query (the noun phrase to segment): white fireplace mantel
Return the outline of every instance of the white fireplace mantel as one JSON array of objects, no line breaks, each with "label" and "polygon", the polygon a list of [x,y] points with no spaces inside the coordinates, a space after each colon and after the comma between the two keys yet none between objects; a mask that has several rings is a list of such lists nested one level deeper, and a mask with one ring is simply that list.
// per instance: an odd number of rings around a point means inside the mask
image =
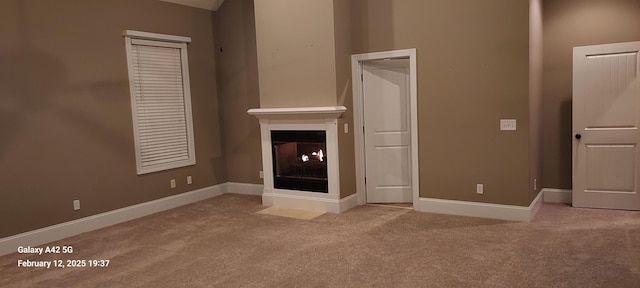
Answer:
[{"label": "white fireplace mantel", "polygon": [[[263,108],[249,109],[247,113],[256,117],[260,120],[264,184],[262,198],[264,206],[270,206],[337,213],[341,213],[356,205],[358,201],[350,201],[357,198],[349,199],[340,199],[340,193],[338,135],[337,123],[339,118],[347,109],[343,106],[327,106],[322,107],[272,108]],[[272,130],[321,130],[326,131],[326,145],[328,193],[311,192],[274,188],[273,171],[273,161],[271,135]]]},{"label": "white fireplace mantel", "polygon": [[345,106],[325,106],[323,107],[304,107],[282,108],[261,108],[249,109],[247,113],[260,119],[287,120],[304,119],[335,119],[341,116],[347,109]]}]

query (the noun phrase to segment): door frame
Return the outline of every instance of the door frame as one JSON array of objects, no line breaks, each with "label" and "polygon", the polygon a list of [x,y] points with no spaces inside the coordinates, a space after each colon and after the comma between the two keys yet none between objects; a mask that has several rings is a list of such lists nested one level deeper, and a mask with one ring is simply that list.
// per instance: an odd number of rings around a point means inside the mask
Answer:
[{"label": "door frame", "polygon": [[363,66],[364,62],[375,60],[382,60],[390,58],[409,58],[409,85],[410,135],[411,139],[410,143],[411,175],[411,181],[412,199],[414,204],[418,202],[419,198],[418,143],[418,126],[417,103],[417,59],[416,49],[407,49],[359,54],[352,55],[351,59],[352,65],[353,101],[354,135],[356,186],[356,193],[359,206],[367,203],[366,195],[365,174],[365,161],[364,132],[364,96],[362,84]]}]

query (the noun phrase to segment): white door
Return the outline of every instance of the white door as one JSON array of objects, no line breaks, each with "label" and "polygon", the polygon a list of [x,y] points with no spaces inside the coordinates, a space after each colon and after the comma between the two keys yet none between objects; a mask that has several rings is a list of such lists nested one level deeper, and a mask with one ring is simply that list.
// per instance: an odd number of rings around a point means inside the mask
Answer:
[{"label": "white door", "polygon": [[409,89],[409,59],[393,59],[367,62],[363,65],[363,84],[365,152],[365,174],[367,202],[372,203],[412,203],[410,148],[411,138],[410,130]]},{"label": "white door", "polygon": [[640,141],[639,121],[640,109],[640,86],[638,77],[640,69],[640,42],[574,47],[573,86],[573,126],[574,134],[573,157],[573,206],[598,208],[640,210],[639,177],[640,149],[638,145]]}]

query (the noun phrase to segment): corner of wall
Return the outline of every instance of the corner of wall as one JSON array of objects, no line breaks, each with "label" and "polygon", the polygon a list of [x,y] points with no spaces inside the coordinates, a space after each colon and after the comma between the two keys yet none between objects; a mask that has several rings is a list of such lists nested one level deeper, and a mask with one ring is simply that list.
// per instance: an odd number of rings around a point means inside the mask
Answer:
[{"label": "corner of wall", "polygon": [[[338,119],[338,139],[340,158],[340,197],[343,198],[356,193],[355,176],[355,158],[353,130],[353,105],[351,75],[352,33],[351,20],[351,1],[335,0],[333,2],[334,16],[334,34],[336,78],[336,101],[337,105],[346,106],[347,110],[342,117]],[[347,125],[349,132],[345,133],[344,125]]]},{"label": "corner of wall", "polygon": [[533,201],[538,195],[542,185],[542,120],[541,115],[542,107],[543,71],[543,45],[542,0],[529,0],[529,7],[529,145],[528,149],[529,157],[529,177],[528,188],[530,201]]}]

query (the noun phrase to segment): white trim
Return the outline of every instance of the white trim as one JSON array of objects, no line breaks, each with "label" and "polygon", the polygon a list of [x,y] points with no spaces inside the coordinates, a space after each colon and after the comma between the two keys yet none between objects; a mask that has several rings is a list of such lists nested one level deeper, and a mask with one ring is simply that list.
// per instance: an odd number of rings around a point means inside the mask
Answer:
[{"label": "white trim", "polygon": [[543,203],[544,193],[541,191],[539,191],[537,195],[529,206],[530,212],[530,216],[528,221],[531,221],[535,216],[537,214]]},{"label": "white trim", "polygon": [[358,198],[356,194],[352,194],[339,200],[339,204],[338,213],[342,213],[347,211],[360,205],[358,203]]},{"label": "white trim", "polygon": [[324,106],[322,107],[303,107],[281,108],[259,108],[249,109],[247,113],[256,117],[259,119],[315,119],[338,118],[348,109],[343,106]]},{"label": "white trim", "polygon": [[360,54],[352,55],[352,81],[353,85],[354,117],[355,144],[356,193],[359,205],[364,205],[366,202],[366,192],[364,180],[365,174],[364,135],[360,132],[364,124],[363,111],[363,90],[361,78],[363,67],[363,62],[373,60],[380,60],[390,58],[404,58],[408,57],[410,61],[410,95],[411,147],[411,162],[412,184],[413,203],[417,203],[419,198],[419,192],[418,137],[417,89],[417,56],[416,49],[410,49]]},{"label": "white trim", "polygon": [[540,192],[528,207],[521,206],[462,201],[428,198],[420,198],[414,205],[414,211],[455,215],[488,218],[515,221],[523,221],[527,222],[532,220],[541,205],[543,192]]},{"label": "white trim", "polygon": [[217,185],[208,187],[143,203],[126,207],[119,209],[55,225],[7,237],[0,239],[0,256],[17,252],[17,246],[37,246],[80,234],[86,232],[95,230],[152,214],[221,195],[227,191],[227,183]]},{"label": "white trim", "polygon": [[[187,42],[191,41],[189,37],[185,37],[170,35],[127,30],[122,33],[125,35],[125,44],[128,72],[130,91],[130,97],[132,116],[132,122],[134,138],[134,146],[136,158],[136,169],[138,175],[182,167],[196,165],[196,156],[194,134],[190,86],[190,80],[188,63]],[[182,85],[183,97],[183,106],[185,119],[187,150],[188,158],[183,160],[151,164],[144,167],[141,146],[141,126],[138,115],[137,91],[134,67],[133,45],[140,45],[175,48],[179,49],[181,62]],[[165,41],[175,42],[177,43],[168,43]],[[137,41],[142,44],[136,44]]]},{"label": "white trim", "polygon": [[238,183],[235,182],[226,182],[227,186],[225,192],[225,193],[229,193],[247,195],[251,195],[260,196],[262,195],[264,186],[261,184]]},{"label": "white trim", "polygon": [[314,211],[334,213],[342,213],[354,207],[358,206],[357,199],[357,195],[353,194],[342,199],[336,199],[317,197],[311,192],[304,192],[308,195],[294,194],[284,194],[269,192],[264,192],[262,197],[264,206],[269,206]]},{"label": "white trim", "polygon": [[136,45],[151,46],[168,48],[181,49],[185,49],[187,48],[186,43],[180,42],[172,42],[153,40],[140,39],[136,38],[131,38],[131,43],[132,45]]},{"label": "white trim", "polygon": [[547,188],[542,189],[542,190],[544,194],[544,202],[557,203],[562,203],[571,204],[572,202],[572,190],[561,189]]},{"label": "white trim", "polygon": [[166,41],[172,42],[183,43],[191,43],[191,37],[180,36],[165,34],[154,33],[141,31],[127,30],[123,30],[123,36],[129,38]]},{"label": "white trim", "polygon": [[[272,108],[263,108],[249,109],[247,113],[259,119],[261,131],[261,140],[264,180],[264,186],[262,195],[263,205],[268,206],[338,213],[340,212],[340,185],[337,118],[347,110],[344,106],[329,106],[325,107]],[[321,130],[326,132],[326,148],[328,189],[326,193],[279,189],[274,189],[273,172],[273,161],[271,135],[272,130]]]}]

